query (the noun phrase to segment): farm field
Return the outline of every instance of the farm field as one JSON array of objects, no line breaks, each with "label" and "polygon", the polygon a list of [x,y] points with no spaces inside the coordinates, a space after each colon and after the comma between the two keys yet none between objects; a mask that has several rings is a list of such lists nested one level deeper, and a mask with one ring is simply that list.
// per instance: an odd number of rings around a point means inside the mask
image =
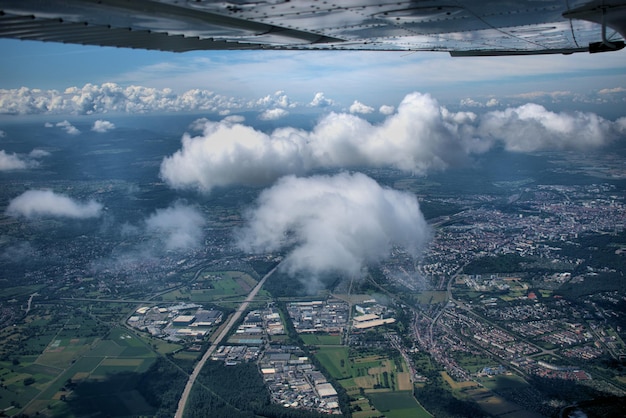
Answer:
[{"label": "farm field", "polygon": [[302,334],[300,336],[304,343],[308,345],[337,345],[341,344],[341,335],[309,334]]},{"label": "farm field", "polygon": [[432,417],[414,398],[411,391],[401,391],[397,392],[386,392],[372,393],[368,395],[374,406],[388,418],[401,418],[405,417],[426,418]]},{"label": "farm field", "polygon": [[[353,416],[361,418],[384,415],[390,417],[403,417],[407,416],[424,417],[431,417],[428,413],[415,399],[412,394],[413,386],[408,372],[403,360],[399,358],[391,358],[385,355],[370,355],[362,356],[351,353],[347,347],[318,345],[315,355],[323,366],[343,387],[349,396],[359,399],[351,405],[351,409],[361,409]],[[368,400],[366,408],[362,396]]]},{"label": "farm field", "polygon": [[436,304],[445,302],[447,299],[447,291],[420,291],[415,297],[420,304]]},{"label": "farm field", "polygon": [[[92,337],[84,337],[78,338],[68,337],[66,332],[58,332],[50,337],[50,343],[37,355],[19,356],[10,361],[0,362],[0,375],[4,380],[4,386],[0,392],[0,407],[10,416],[25,407],[24,414],[35,415],[41,411],[57,416],[80,416],[97,405],[98,410],[107,411],[112,415],[129,413],[133,415],[150,413],[154,410],[141,396],[135,388],[139,376],[153,364],[157,356],[143,341],[124,328],[114,327],[106,338]],[[45,340],[44,333],[38,340]],[[109,394],[107,400],[102,394]]]},{"label": "farm field", "polygon": [[230,299],[237,299],[249,293],[256,283],[256,280],[250,275],[244,272],[234,271],[222,271],[218,272],[205,272],[199,276],[197,281],[191,286],[184,287],[161,295],[163,301],[169,302],[176,301],[185,301],[203,303],[222,301],[227,301]]}]

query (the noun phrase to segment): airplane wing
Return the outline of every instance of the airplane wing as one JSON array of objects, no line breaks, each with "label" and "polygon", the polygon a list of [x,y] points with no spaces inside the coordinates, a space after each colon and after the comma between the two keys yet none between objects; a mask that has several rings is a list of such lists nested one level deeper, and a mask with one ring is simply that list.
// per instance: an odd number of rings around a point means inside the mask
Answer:
[{"label": "airplane wing", "polygon": [[239,0],[222,1],[200,0],[0,0],[0,37],[45,41],[183,52],[191,50],[229,50],[252,49],[429,51],[446,51],[456,56],[505,55],[610,51],[623,48],[626,35],[626,0],[414,0],[410,1],[370,0]]}]

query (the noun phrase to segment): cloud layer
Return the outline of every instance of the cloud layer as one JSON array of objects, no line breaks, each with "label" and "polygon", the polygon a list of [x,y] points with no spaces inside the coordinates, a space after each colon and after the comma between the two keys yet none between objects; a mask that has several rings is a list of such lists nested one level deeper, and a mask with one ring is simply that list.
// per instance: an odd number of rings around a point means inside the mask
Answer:
[{"label": "cloud layer", "polygon": [[17,89],[0,89],[0,113],[9,114],[92,114],[116,112],[131,113],[142,113],[158,111],[218,111],[231,108],[243,108],[244,102],[219,95],[207,90],[193,89],[177,95],[170,89],[159,89],[140,86],[133,86],[123,87],[114,83],[104,83],[100,85],[88,84],[82,87],[69,87],[65,91],[32,89],[24,87]]},{"label": "cloud layer", "polygon": [[451,112],[427,94],[413,93],[406,96],[395,111],[379,124],[373,124],[358,116],[345,113],[329,113],[310,131],[293,128],[282,128],[268,134],[232,121],[213,122],[205,120],[202,135],[184,134],[181,149],[162,161],[161,176],[173,188],[194,188],[207,193],[215,187],[237,184],[252,185],[268,184],[286,174],[300,175],[316,169],[335,168],[392,167],[415,174],[422,174],[432,170],[440,170],[466,162],[471,155],[482,153],[498,145],[512,151],[531,151],[561,149],[585,149],[604,145],[615,139],[622,128],[622,121],[612,122],[591,113],[554,113],[539,105],[530,104],[501,111],[488,112],[480,116],[471,112]]},{"label": "cloud layer", "polygon": [[49,190],[29,190],[11,200],[7,208],[6,213],[11,216],[22,216],[27,218],[48,217],[60,217],[82,219],[96,217],[100,216],[103,205],[91,199],[86,203],[82,203],[64,195],[55,193]]},{"label": "cloud layer", "polygon": [[387,259],[393,246],[399,246],[416,255],[430,237],[430,231],[414,195],[381,187],[372,179],[362,174],[341,173],[334,176],[314,176],[307,178],[288,176],[281,179],[272,187],[263,191],[258,199],[256,207],[245,214],[246,224],[238,233],[238,245],[242,250],[253,253],[261,253],[287,250],[287,254],[283,265],[291,273],[306,271],[313,274],[336,273],[358,276],[367,264]]}]

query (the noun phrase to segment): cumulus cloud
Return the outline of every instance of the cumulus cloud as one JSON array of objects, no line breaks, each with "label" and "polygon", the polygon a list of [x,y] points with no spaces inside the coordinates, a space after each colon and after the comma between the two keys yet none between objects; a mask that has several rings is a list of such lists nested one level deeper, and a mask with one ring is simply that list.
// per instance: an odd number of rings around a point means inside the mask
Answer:
[{"label": "cumulus cloud", "polygon": [[2,130],[0,130],[0,138],[2,138],[6,137],[6,132]]},{"label": "cumulus cloud", "polygon": [[288,96],[286,95],[284,91],[277,91],[272,95],[268,95],[256,101],[256,106],[267,107],[275,107],[284,108],[295,107],[295,103],[292,103]]},{"label": "cumulus cloud", "polygon": [[40,149],[34,149],[27,155],[32,158],[41,158],[46,157],[51,155],[51,153],[47,151]]},{"label": "cumulus cloud", "polygon": [[[97,271],[106,270],[117,272],[130,272],[140,269],[153,269],[160,270],[165,258],[176,258],[183,256],[185,252],[201,250],[204,236],[204,227],[206,223],[202,214],[195,206],[191,206],[182,201],[178,201],[165,208],[158,209],[137,223],[124,222],[117,227],[109,232],[117,232],[123,240],[124,244],[115,248],[108,258],[94,260],[91,267]],[[108,220],[104,218],[103,225]]]},{"label": "cumulus cloud", "polygon": [[214,112],[225,111],[232,109],[241,109],[247,107],[247,102],[230,97],[223,96],[207,90],[193,89],[177,94],[170,89],[158,89],[133,85],[125,87],[112,83],[105,83],[101,85],[87,84],[82,87],[69,87],[63,91],[51,90],[30,89],[25,87],[18,89],[0,89],[0,114],[93,114],[118,112],[131,113],[194,111],[210,111]]},{"label": "cumulus cloud", "polygon": [[387,105],[383,105],[379,108],[379,112],[384,115],[390,115],[394,113],[396,107]]},{"label": "cumulus cloud", "polygon": [[[227,123],[241,123],[245,122],[245,117],[240,115],[231,115],[224,118],[223,121]],[[203,128],[199,129],[202,130],[202,129]]]},{"label": "cumulus cloud", "polygon": [[317,92],[312,100],[309,105],[313,107],[321,107],[321,108],[335,105],[335,102],[331,99],[326,98],[324,93],[322,92]]},{"label": "cumulus cloud", "polygon": [[21,158],[15,153],[11,154],[7,154],[4,150],[0,150],[0,171],[4,171],[25,169],[29,167],[29,162]]},{"label": "cumulus cloud", "polygon": [[375,109],[362,103],[357,100],[355,100],[349,109],[349,112],[355,114],[355,113],[362,114],[368,114],[373,112],[374,110]]},{"label": "cumulus cloud", "polygon": [[72,135],[76,135],[80,134],[80,130],[79,130],[71,124],[68,120],[63,120],[65,121],[60,122],[55,125],[56,127],[60,127],[65,130],[68,134]]},{"label": "cumulus cloud", "polygon": [[290,113],[284,109],[280,108],[273,108],[275,109],[270,109],[263,112],[259,115],[259,119],[264,120],[276,120],[286,116]]},{"label": "cumulus cloud", "polygon": [[40,164],[36,159],[42,158],[50,155],[50,153],[44,150],[34,149],[26,156],[21,156],[15,153],[9,154],[4,150],[0,150],[0,171],[19,170],[36,167]]},{"label": "cumulus cloud", "polygon": [[573,98],[577,96],[577,94],[570,91],[535,91],[519,94],[513,97],[520,98],[526,100],[536,100],[549,98],[554,102],[558,102],[564,99]]},{"label": "cumulus cloud", "polygon": [[252,253],[287,251],[283,265],[290,273],[307,272],[314,274],[335,273],[358,276],[366,265],[386,259],[394,246],[401,247],[416,256],[430,237],[430,231],[414,195],[382,187],[364,174],[341,173],[333,176],[315,176],[304,178],[289,176],[282,178],[272,187],[263,191],[259,197],[255,207],[245,214],[245,226],[238,232],[238,245],[242,250]]},{"label": "cumulus cloud", "polygon": [[465,98],[460,100],[460,106],[465,107],[477,107],[477,108],[485,106],[483,104],[471,98]]},{"label": "cumulus cloud", "polygon": [[511,151],[526,152],[541,150],[588,149],[604,145],[613,138],[617,124],[604,119],[595,114],[579,112],[569,113],[557,113],[549,111],[539,104],[528,104],[515,108],[508,108],[503,111],[495,111],[487,113],[482,117],[477,132],[484,137],[490,137],[500,140],[504,145],[506,149]]},{"label": "cumulus cloud", "polygon": [[432,168],[441,169],[463,157],[465,151],[454,141],[459,129],[458,125],[468,118],[468,114],[455,114],[441,109],[435,100],[429,96],[415,93],[406,97],[400,105],[396,114],[390,116],[380,125],[374,125],[354,115],[332,113],[324,117],[311,132],[290,128],[283,128],[267,134],[240,124],[206,121],[202,135],[196,136],[185,134],[182,140],[182,148],[173,155],[164,159],[161,166],[161,177],[175,188],[194,188],[208,192],[214,187],[235,184],[265,185],[286,174],[301,174],[316,168],[336,168],[370,166],[379,167],[390,166],[414,173],[422,173]]},{"label": "cumulus cloud", "polygon": [[202,134],[195,136],[186,133],[182,139],[182,148],[162,161],[160,175],[173,188],[194,188],[207,193],[215,187],[235,184],[252,185],[267,184],[286,174],[303,174],[316,169],[374,167],[391,167],[415,174],[424,174],[431,170],[441,170],[466,162],[473,155],[485,152],[495,145],[504,145],[508,150],[522,152],[555,149],[586,148],[604,145],[616,137],[621,125],[617,122],[608,121],[592,113],[554,113],[541,106],[532,104],[478,115],[471,112],[450,112],[429,95],[413,93],[406,96],[394,113],[378,124],[372,124],[360,117],[345,113],[331,113],[323,117],[311,131],[292,128],[280,128],[268,134],[238,123],[204,121]]},{"label": "cumulus cloud", "polygon": [[174,205],[164,209],[159,209],[145,221],[146,229],[147,232],[158,237],[167,250],[184,250],[196,248],[200,245],[203,235],[202,229],[205,225],[205,221],[201,213],[196,208],[177,201]]},{"label": "cumulus cloud", "polygon": [[626,134],[626,117],[623,117],[616,120],[615,124],[619,133],[622,134]]},{"label": "cumulus cloud", "polygon": [[599,91],[598,90],[598,94],[609,94],[622,93],[626,93],[626,87],[615,87],[611,89],[603,89]]},{"label": "cumulus cloud", "polygon": [[111,130],[115,129],[115,125],[112,122],[104,120],[98,120],[96,121],[95,121],[91,129],[93,131],[100,133],[104,133]]},{"label": "cumulus cloud", "polygon": [[48,217],[62,217],[82,219],[96,217],[100,216],[103,206],[92,199],[84,204],[64,195],[55,193],[49,190],[29,190],[11,200],[7,208],[6,213],[11,216],[22,216],[27,218]]},{"label": "cumulus cloud", "polygon": [[207,192],[215,187],[236,184],[266,184],[285,174],[302,171],[297,140],[281,137],[274,140],[263,133],[243,125],[226,121],[216,122],[206,121],[202,135],[194,137],[185,132],[182,141],[182,149],[171,156],[164,159],[161,165],[160,176],[175,188],[195,188]]},{"label": "cumulus cloud", "polygon": [[597,92],[602,95],[607,94],[611,94],[626,93],[626,88],[622,87],[614,87],[616,88],[612,88],[602,89]]},{"label": "cumulus cloud", "polygon": [[492,98],[488,100],[486,104],[487,107],[494,107],[499,105],[500,104],[498,100],[494,98]]}]

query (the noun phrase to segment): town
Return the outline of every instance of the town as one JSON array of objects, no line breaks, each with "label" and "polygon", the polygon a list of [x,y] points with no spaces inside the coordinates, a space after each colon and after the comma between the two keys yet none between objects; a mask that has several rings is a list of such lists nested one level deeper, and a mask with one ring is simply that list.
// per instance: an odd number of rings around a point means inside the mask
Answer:
[{"label": "town", "polygon": [[[400,179],[395,186],[416,193],[425,208],[431,208],[432,239],[419,260],[394,247],[390,259],[370,268],[361,278],[338,278],[316,295],[300,291],[306,286],[285,276],[277,272],[241,320],[210,358],[228,368],[253,363],[272,403],[286,409],[364,417],[385,415],[394,399],[418,416],[455,414],[428,399],[429,390],[471,406],[487,415],[496,415],[504,409],[522,414],[554,415],[576,401],[594,396],[623,398],[626,394],[626,375],[621,367],[626,358],[623,323],[626,294],[615,278],[624,276],[626,205],[624,194],[610,182],[570,185],[523,182],[493,186],[499,193],[425,194],[416,179]],[[43,260],[34,268],[6,264],[25,284],[5,290],[0,320],[3,326],[1,407],[7,415],[68,411],[82,384],[104,380],[116,369],[142,374],[160,357],[188,372],[261,276],[281,262],[281,254],[243,255],[229,240],[230,229],[242,221],[235,207],[225,203],[217,208],[207,227],[213,232],[203,247],[181,254],[169,252],[142,258],[139,253],[141,237],[102,234],[87,240],[90,229],[100,227],[84,222],[78,239],[56,242],[38,251]],[[1,219],[7,235],[28,238],[46,232],[51,225],[43,222],[35,229],[22,228],[10,218]],[[570,395],[556,394],[539,380],[565,384]],[[113,196],[126,186],[114,182],[96,187]],[[276,297],[271,293],[278,288],[295,290],[293,295]],[[113,251],[120,247],[129,249],[127,258]],[[67,262],[58,263],[62,253]]]}]

